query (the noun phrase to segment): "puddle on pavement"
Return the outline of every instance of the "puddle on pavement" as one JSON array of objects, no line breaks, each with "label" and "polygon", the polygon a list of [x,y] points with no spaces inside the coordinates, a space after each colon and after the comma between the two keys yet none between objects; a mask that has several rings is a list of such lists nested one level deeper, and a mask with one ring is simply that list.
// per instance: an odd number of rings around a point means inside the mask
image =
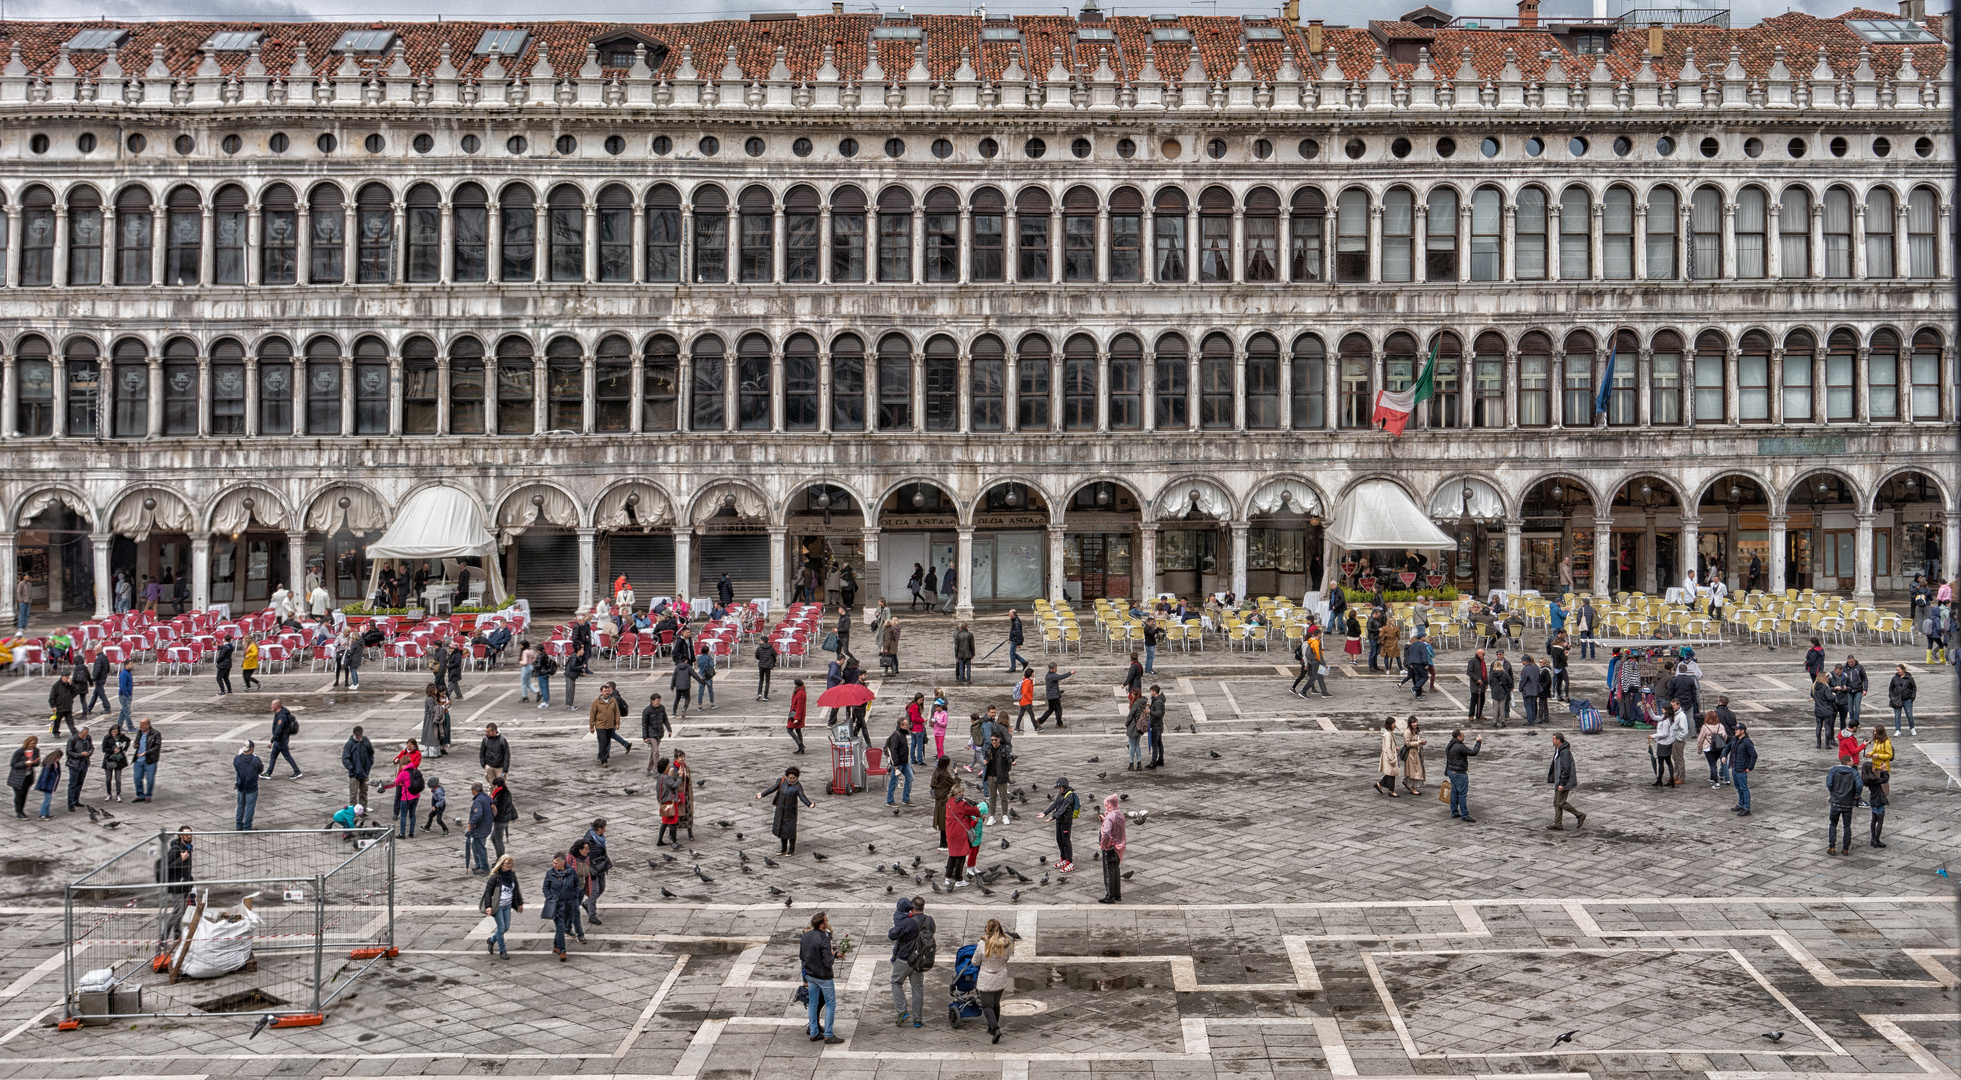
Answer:
[{"label": "puddle on pavement", "polygon": [[39,877],[50,871],[56,865],[52,859],[28,858],[9,858],[0,863],[0,872],[6,876]]},{"label": "puddle on pavement", "polygon": [[1114,974],[1084,970],[1079,967],[1049,968],[1044,978],[1015,977],[1013,986],[1018,992],[1053,988],[1059,986],[1087,992],[1105,992],[1153,988],[1157,985],[1137,971]]}]

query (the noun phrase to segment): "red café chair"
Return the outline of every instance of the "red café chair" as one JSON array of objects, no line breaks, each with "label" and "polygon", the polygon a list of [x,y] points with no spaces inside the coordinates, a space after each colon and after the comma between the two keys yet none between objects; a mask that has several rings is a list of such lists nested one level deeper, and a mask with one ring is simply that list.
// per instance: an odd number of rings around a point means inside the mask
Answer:
[{"label": "red caf\u00e9 chair", "polygon": [[269,669],[272,664],[278,664],[282,673],[289,667],[291,651],[281,644],[268,642],[261,645],[260,651],[262,668]]},{"label": "red caf\u00e9 chair", "polygon": [[487,644],[478,643],[471,646],[471,658],[470,665],[473,670],[489,670],[489,650]]},{"label": "red caf\u00e9 chair", "polygon": [[615,648],[613,657],[616,670],[624,663],[630,663],[635,668],[639,667],[637,649],[639,638],[638,634],[629,632],[621,636]]}]

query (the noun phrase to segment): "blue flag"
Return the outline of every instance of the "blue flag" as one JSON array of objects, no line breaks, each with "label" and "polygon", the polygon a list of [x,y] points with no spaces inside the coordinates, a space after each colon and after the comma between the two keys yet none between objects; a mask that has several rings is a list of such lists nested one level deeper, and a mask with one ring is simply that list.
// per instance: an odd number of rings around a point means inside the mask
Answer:
[{"label": "blue flag", "polygon": [[1617,342],[1616,342],[1606,363],[1600,387],[1596,398],[1595,413],[1606,413],[1609,407],[1610,395],[1612,391],[1617,352]]}]

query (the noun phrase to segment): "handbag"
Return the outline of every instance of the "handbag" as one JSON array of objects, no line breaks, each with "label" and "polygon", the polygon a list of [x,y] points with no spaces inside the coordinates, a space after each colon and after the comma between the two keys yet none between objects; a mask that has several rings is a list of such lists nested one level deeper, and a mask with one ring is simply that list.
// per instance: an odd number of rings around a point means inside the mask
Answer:
[{"label": "handbag", "polygon": [[822,651],[835,652],[838,648],[838,638],[836,632],[829,632],[824,639],[822,645]]}]

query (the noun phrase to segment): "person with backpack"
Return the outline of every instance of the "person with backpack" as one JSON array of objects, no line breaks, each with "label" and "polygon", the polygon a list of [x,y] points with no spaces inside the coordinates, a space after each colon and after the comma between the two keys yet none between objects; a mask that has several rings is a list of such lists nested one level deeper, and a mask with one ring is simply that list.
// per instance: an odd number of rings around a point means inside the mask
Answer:
[{"label": "person with backpack", "polygon": [[1057,793],[1048,807],[1037,820],[1054,822],[1058,858],[1054,865],[1057,872],[1065,874],[1073,871],[1073,852],[1071,842],[1071,833],[1073,822],[1080,812],[1080,799],[1070,787],[1066,777],[1058,778],[1053,790]]},{"label": "person with backpack", "polygon": [[1804,667],[1808,675],[1814,682],[1825,669],[1825,656],[1821,641],[1818,637],[1811,637],[1809,641],[1809,647],[1804,657]]},{"label": "person with backpack", "polygon": [[1712,710],[1704,715],[1702,724],[1697,734],[1697,744],[1708,765],[1710,785],[1712,789],[1720,788],[1723,782],[1718,768],[1727,752],[1729,737],[1716,712]]},{"label": "person with backpack", "polygon": [[[1861,777],[1855,766],[1856,755],[1841,754],[1837,763],[1828,772],[1825,779],[1829,808],[1828,843],[1827,855],[1849,855],[1854,811],[1858,803],[1861,786]],[[1840,821],[1844,823],[1844,838],[1842,847],[1837,839]]]},{"label": "person with backpack", "polygon": [[534,675],[538,701],[538,709],[542,710],[550,706],[550,681],[559,672],[560,666],[559,661],[541,646],[537,650],[532,662],[532,671]]},{"label": "person with backpack", "polygon": [[579,883],[576,871],[568,865],[567,853],[560,852],[553,855],[552,869],[545,876],[541,890],[545,898],[541,918],[552,920],[554,929],[553,954],[566,963],[566,936],[568,929],[581,944],[585,939],[579,913],[581,909]]},{"label": "person with backpack", "polygon": [[[913,1028],[923,1027],[924,1014],[924,973],[935,965],[936,957],[936,923],[925,912],[925,899],[917,897],[899,900],[888,936],[894,943],[891,959],[891,988],[899,1027],[904,1027],[909,1019]],[[906,985],[911,982],[911,1010],[907,1008]]]},{"label": "person with backpack", "polygon": [[292,769],[291,778],[296,779],[303,777],[303,773],[292,756],[290,749],[290,740],[299,732],[299,725],[291,712],[283,706],[281,700],[275,699],[270,703],[273,719],[264,776],[272,777],[278,759],[283,755]]},{"label": "person with backpack", "polygon": [[394,788],[395,794],[395,814],[399,838],[413,838],[416,830],[418,801],[424,790],[425,781],[417,764],[412,764],[410,760],[400,760],[398,772],[393,780],[384,782],[377,790],[384,791]]},{"label": "person with backpack", "polygon": [[1099,830],[1099,842],[1106,896],[1097,901],[1103,904],[1115,904],[1121,901],[1122,874],[1120,868],[1127,846],[1127,824],[1125,816],[1119,808],[1119,795],[1113,793],[1106,796],[1103,805],[1103,815]]},{"label": "person with backpack", "polygon": [[704,643],[694,660],[695,678],[700,687],[696,697],[697,704],[710,711],[716,708],[713,684],[717,667],[714,651]]},{"label": "person with backpack", "polygon": [[565,707],[568,711],[576,709],[576,682],[588,672],[588,662],[586,653],[575,648],[568,656],[562,668],[565,679]]},{"label": "person with backpack", "polygon": [[608,824],[605,818],[601,817],[593,820],[588,830],[581,839],[587,845],[585,906],[589,921],[595,925],[603,925],[597,910],[597,902],[606,889],[606,876],[613,864],[607,853],[606,829]]},{"label": "person with backpack", "polygon": [[910,735],[907,718],[901,717],[883,747],[884,761],[888,774],[886,806],[895,806],[894,795],[898,787],[898,781],[903,776],[904,784],[901,796],[904,805],[910,806],[910,793],[913,782],[913,773],[910,755]]},{"label": "person with backpack", "polygon": [[1149,731],[1149,704],[1144,698],[1133,698],[1129,705],[1124,731],[1127,741],[1129,758],[1126,771],[1137,771],[1143,768],[1144,761],[1142,744]]},{"label": "person with backpack", "polygon": [[254,744],[248,740],[232,760],[235,772],[235,831],[248,831],[252,829],[261,777],[258,758],[254,752]]},{"label": "person with backpack", "polygon": [[220,643],[213,656],[217,693],[220,696],[230,695],[233,691],[230,680],[234,650],[234,644],[228,639]]},{"label": "person with backpack", "polygon": [[1824,749],[1826,732],[1832,727],[1837,712],[1836,695],[1827,675],[1821,671],[1814,677],[1811,693],[1814,708],[1815,748]]},{"label": "person with backpack", "polygon": [[778,661],[778,654],[766,636],[760,640],[754,653],[758,674],[757,701],[768,701],[771,674]]},{"label": "person with backpack", "polygon": [[1917,695],[1916,681],[1905,664],[1898,664],[1888,686],[1888,704],[1893,709],[1894,734],[1901,734],[1901,719],[1904,714],[1908,735],[1917,735],[1917,728],[1914,723],[1913,704]]},{"label": "person with backpack", "polygon": [[504,855],[508,825],[517,819],[517,813],[504,778],[501,774],[493,784],[490,794],[492,802],[492,822],[490,838],[493,849],[500,857]]}]

